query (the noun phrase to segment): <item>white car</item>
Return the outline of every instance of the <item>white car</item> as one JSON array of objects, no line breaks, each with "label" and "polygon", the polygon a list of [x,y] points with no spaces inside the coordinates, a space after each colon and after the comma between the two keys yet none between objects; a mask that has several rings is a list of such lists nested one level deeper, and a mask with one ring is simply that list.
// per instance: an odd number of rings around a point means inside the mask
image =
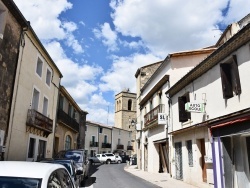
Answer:
[{"label": "white car", "polygon": [[115,158],[116,163],[120,164],[122,162],[122,158],[120,156],[116,155]]},{"label": "white car", "polygon": [[63,165],[57,164],[43,163],[35,162],[13,161],[0,161],[0,187],[3,188],[49,188],[60,187],[75,188],[68,171]]}]

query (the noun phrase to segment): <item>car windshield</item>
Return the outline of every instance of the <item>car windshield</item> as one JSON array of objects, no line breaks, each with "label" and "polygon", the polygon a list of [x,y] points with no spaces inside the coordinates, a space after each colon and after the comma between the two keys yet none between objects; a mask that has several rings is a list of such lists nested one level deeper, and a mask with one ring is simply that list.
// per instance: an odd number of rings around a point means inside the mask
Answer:
[{"label": "car windshield", "polygon": [[40,188],[41,186],[41,179],[30,178],[14,177],[0,177],[0,187],[3,188]]},{"label": "car windshield", "polygon": [[71,159],[72,159],[76,162],[78,163],[83,162],[83,161],[82,157],[81,152],[73,151],[68,151],[65,153],[65,157]]}]

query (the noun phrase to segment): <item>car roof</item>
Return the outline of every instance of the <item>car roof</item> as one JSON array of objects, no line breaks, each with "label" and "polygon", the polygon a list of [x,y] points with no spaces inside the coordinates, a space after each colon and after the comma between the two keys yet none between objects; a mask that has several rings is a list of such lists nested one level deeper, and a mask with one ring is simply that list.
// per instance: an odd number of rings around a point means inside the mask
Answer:
[{"label": "car roof", "polygon": [[59,164],[45,163],[36,162],[16,161],[0,161],[0,176],[22,177],[37,178],[43,178],[49,176],[51,172],[55,171],[55,170],[63,168],[66,169],[63,165]]}]

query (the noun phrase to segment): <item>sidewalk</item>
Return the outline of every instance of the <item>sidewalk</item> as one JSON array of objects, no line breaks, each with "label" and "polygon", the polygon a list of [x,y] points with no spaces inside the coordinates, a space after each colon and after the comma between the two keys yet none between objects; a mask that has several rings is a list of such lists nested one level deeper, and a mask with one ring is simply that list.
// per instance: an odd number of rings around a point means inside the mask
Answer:
[{"label": "sidewalk", "polygon": [[139,169],[138,170],[136,165],[126,165],[124,169],[126,171],[147,181],[148,181],[160,187],[165,188],[174,188],[172,187],[180,188],[178,187],[185,188],[198,188],[194,186],[183,182],[184,181],[177,180],[170,177],[169,178],[169,174],[165,173],[153,173],[147,172]]}]

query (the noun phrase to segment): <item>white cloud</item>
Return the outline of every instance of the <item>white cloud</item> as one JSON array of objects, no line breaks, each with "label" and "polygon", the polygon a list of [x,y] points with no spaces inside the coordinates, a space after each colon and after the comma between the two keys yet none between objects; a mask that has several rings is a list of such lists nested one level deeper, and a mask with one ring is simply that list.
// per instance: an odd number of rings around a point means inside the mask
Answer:
[{"label": "white cloud", "polygon": [[227,0],[223,0],[219,1],[215,0],[206,0],[202,1],[198,0],[189,1],[177,0],[173,1],[157,0],[138,0],[130,1],[131,0],[116,1],[112,0],[110,5],[112,6],[114,11],[112,15],[114,24],[118,33],[119,32],[125,36],[140,37],[154,54],[166,55],[166,52],[170,52],[203,47],[215,44],[216,38],[213,36],[218,34],[219,32],[213,29],[217,28],[217,23],[223,19],[221,9],[225,8],[227,4]]},{"label": "white cloud", "polygon": [[148,64],[154,63],[161,60],[160,58],[155,56],[151,54],[143,55],[145,54],[135,54],[129,57],[114,57],[113,61],[114,61],[112,67],[105,75],[100,78],[104,82],[99,85],[101,91],[105,92],[106,91],[112,91],[116,94],[126,88],[129,88],[131,92],[136,92],[136,85],[135,74],[138,68],[144,66]]},{"label": "white cloud", "polygon": [[96,37],[100,39],[102,39],[103,44],[108,47],[108,51],[114,51],[118,50],[117,43],[116,45],[117,35],[115,31],[112,31],[111,27],[110,27],[109,23],[104,23],[101,27],[100,29],[93,29],[93,31]]}]

